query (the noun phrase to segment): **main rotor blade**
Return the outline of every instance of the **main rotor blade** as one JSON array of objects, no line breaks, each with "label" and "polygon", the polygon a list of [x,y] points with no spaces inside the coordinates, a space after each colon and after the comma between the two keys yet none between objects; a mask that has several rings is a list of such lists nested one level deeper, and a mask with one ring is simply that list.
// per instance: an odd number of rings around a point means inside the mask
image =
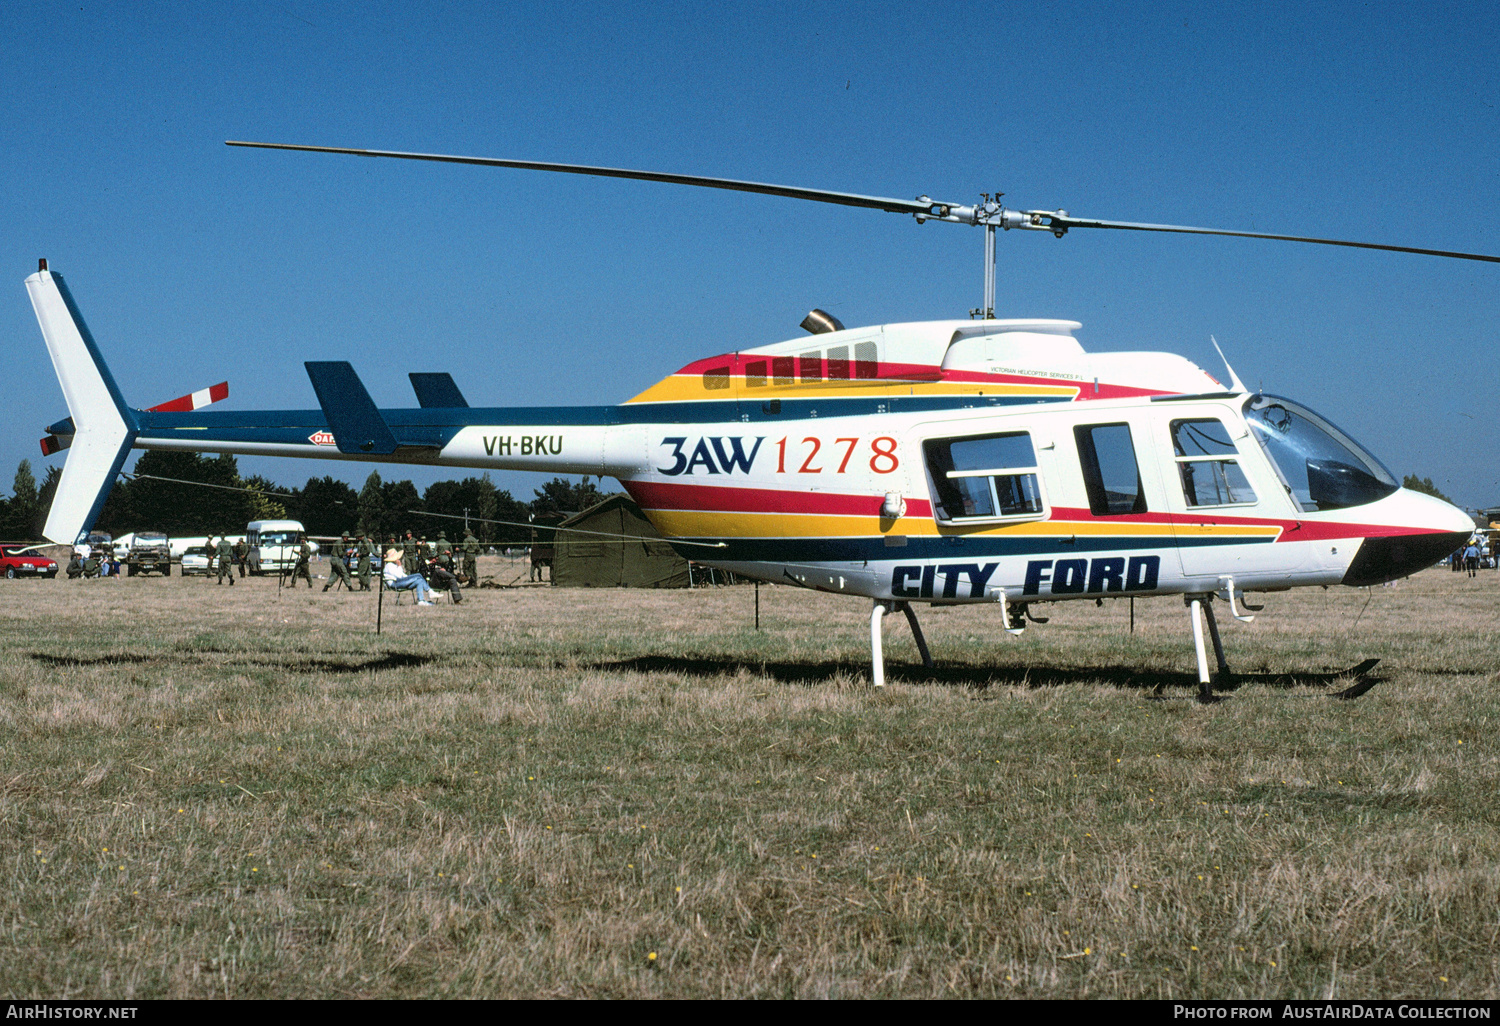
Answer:
[{"label": "main rotor blade", "polygon": [[1121,222],[1080,218],[1067,215],[1051,215],[1053,226],[1065,228],[1099,228],[1187,234],[1214,235],[1287,241],[1409,253],[1479,261],[1500,263],[1499,256],[1313,237],[1144,223]]},{"label": "main rotor blade", "polygon": [[344,154],[535,170],[679,184],[784,197],[914,215],[919,221],[937,220],[1014,229],[1049,231],[1060,237],[1072,228],[1095,228],[1251,238],[1308,243],[1500,263],[1500,256],[1283,234],[1079,218],[1060,211],[1011,211],[990,200],[976,205],[949,204],[924,197],[907,200],[729,179],[595,166],[449,155],[227,140],[229,146]]},{"label": "main rotor blade", "polygon": [[595,166],[448,155],[241,141],[226,141],[231,146],[318,152],[536,170],[669,183],[755,193],[911,214],[926,214],[946,204],[870,196],[746,181]]}]

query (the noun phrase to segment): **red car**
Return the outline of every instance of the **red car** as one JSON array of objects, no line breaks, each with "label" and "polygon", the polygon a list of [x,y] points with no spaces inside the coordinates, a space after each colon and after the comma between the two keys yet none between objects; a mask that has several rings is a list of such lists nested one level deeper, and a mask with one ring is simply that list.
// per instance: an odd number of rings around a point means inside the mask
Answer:
[{"label": "red car", "polygon": [[17,544],[0,544],[0,572],[6,579],[14,579],[20,577],[35,577],[55,578],[58,572],[58,564],[53,560],[39,554],[28,546]]}]

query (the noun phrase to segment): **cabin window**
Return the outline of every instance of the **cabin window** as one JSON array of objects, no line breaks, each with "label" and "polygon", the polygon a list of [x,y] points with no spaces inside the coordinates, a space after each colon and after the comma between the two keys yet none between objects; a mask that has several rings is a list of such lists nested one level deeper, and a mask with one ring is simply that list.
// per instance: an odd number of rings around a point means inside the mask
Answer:
[{"label": "cabin window", "polygon": [[1147,508],[1129,424],[1080,425],[1074,429],[1086,491],[1092,515],[1098,516],[1143,513]]},{"label": "cabin window", "polygon": [[850,376],[849,348],[845,346],[831,347],[827,352],[827,376],[829,380],[848,380]]},{"label": "cabin window", "polygon": [[934,510],[937,519],[947,523],[1038,516],[1044,512],[1033,445],[1027,432],[964,438],[930,439],[923,443],[926,464],[935,499]]},{"label": "cabin window", "polygon": [[878,377],[878,350],[875,342],[859,342],[854,346],[855,358],[855,378],[862,379],[874,379]]},{"label": "cabin window", "polygon": [[783,357],[772,357],[772,362],[773,385],[790,385],[794,382],[795,358],[790,356]]},{"label": "cabin window", "polygon": [[804,382],[817,382],[822,380],[822,360],[820,350],[802,354],[799,358],[799,379]]},{"label": "cabin window", "polygon": [[730,370],[727,366],[704,371],[702,378],[704,388],[708,390],[726,389],[730,387]]},{"label": "cabin window", "polygon": [[1175,458],[1187,505],[1191,507],[1217,506],[1255,503],[1258,499],[1237,461],[1238,452],[1223,423],[1217,419],[1173,420],[1171,427]]},{"label": "cabin window", "polygon": [[767,371],[767,363],[763,360],[746,363],[746,387],[764,387],[766,383]]}]

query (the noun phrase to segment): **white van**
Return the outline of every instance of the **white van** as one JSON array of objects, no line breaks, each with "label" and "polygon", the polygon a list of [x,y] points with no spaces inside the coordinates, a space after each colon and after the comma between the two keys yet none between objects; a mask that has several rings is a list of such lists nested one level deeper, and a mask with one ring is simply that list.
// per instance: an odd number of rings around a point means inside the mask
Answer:
[{"label": "white van", "polygon": [[[278,574],[291,571],[295,566],[300,554],[300,538],[305,532],[301,522],[290,520],[253,521],[247,525],[246,542],[251,554],[251,561],[254,566],[257,551],[261,574]],[[318,553],[318,545],[314,542],[308,542],[314,554]]]}]

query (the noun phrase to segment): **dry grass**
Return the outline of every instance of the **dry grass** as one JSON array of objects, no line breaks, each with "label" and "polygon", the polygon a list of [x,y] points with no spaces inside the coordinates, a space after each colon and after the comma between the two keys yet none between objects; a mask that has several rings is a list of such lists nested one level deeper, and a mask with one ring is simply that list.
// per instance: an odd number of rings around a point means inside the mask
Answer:
[{"label": "dry grass", "polygon": [[[763,632],[752,631],[749,587],[681,592],[481,591],[460,607],[390,608],[377,639],[370,596],[277,591],[273,580],[222,589],[204,581],[15,582],[0,589],[0,991],[7,997],[577,996],[1496,997],[1499,993],[1496,580],[1430,571],[1395,588],[1278,594],[1253,627],[1227,626],[1230,659],[1250,682],[1212,708],[1192,702],[1192,658],[1180,601],[1138,602],[1134,636],[1125,603],[1057,605],[1052,623],[1010,639],[992,609],[948,608],[922,614],[940,668],[924,672],[898,618],[887,627],[891,688],[868,691],[864,604],[785,588],[762,588]],[[1349,666],[1382,655],[1382,684],[1356,703],[1337,702],[1282,675]]]}]

